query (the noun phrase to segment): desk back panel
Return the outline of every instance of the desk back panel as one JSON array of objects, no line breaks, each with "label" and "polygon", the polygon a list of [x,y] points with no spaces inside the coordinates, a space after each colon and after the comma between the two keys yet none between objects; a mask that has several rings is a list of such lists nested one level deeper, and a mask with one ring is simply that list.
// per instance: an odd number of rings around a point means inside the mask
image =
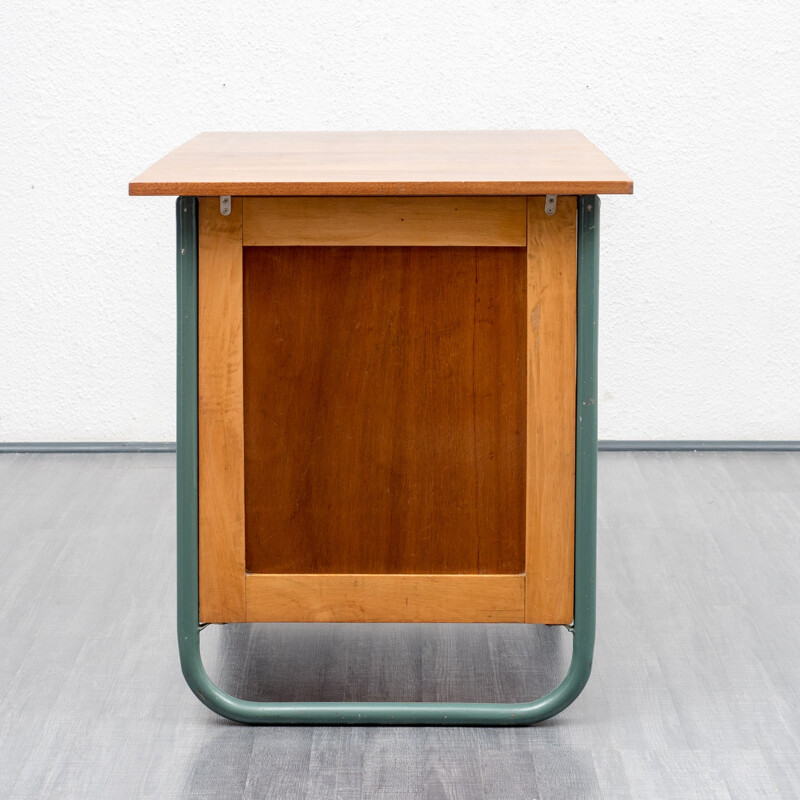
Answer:
[{"label": "desk back panel", "polygon": [[526,253],[524,248],[468,247],[245,247],[244,252],[244,389],[245,521],[248,571],[258,573],[519,574],[525,570],[526,336]]},{"label": "desk back panel", "polygon": [[543,198],[233,198],[230,215],[221,215],[218,197],[199,198],[198,363],[200,616],[202,621],[571,622],[573,613],[576,266],[576,198],[560,196],[555,214],[547,214]]}]

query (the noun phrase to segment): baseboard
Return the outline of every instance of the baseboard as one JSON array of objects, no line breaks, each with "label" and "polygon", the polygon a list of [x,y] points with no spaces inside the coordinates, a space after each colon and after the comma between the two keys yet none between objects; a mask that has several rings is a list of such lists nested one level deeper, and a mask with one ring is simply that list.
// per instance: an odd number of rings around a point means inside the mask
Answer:
[{"label": "baseboard", "polygon": [[[608,452],[633,451],[744,451],[767,452],[800,451],[800,441],[787,440],[602,440],[598,444],[598,450]],[[0,442],[0,453],[163,453],[176,452],[176,442]]]},{"label": "baseboard", "polygon": [[4,443],[0,442],[0,453],[154,453],[175,452],[176,448],[175,442],[8,442]]},{"label": "baseboard", "polygon": [[598,443],[598,450],[607,452],[620,451],[680,451],[684,452],[703,451],[743,451],[766,452],[800,451],[800,441],[788,440],[637,440],[605,440]]}]

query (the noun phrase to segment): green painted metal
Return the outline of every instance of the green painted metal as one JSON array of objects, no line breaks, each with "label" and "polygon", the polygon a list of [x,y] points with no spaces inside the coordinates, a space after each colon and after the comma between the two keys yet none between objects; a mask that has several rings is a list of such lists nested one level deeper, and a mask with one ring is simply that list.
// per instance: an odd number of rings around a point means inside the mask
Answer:
[{"label": "green painted metal", "polygon": [[507,726],[531,724],[548,719],[569,706],[581,692],[590,675],[595,634],[597,392],[597,334],[599,199],[595,195],[578,198],[578,275],[575,602],[572,660],[562,684],[540,699],[519,703],[304,702],[259,702],[240,699],[225,692],[212,682],[201,661],[198,605],[197,292],[197,199],[184,197],[177,200],[178,387],[177,470],[178,514],[177,524],[178,642],[183,675],[193,692],[207,707],[230,720],[254,724],[362,725],[470,725]]}]

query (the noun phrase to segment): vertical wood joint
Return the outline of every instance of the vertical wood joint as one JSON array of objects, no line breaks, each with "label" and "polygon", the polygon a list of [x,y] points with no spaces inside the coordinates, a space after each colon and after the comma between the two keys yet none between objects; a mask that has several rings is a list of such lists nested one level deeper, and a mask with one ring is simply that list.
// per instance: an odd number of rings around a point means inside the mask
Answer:
[{"label": "vertical wood joint", "polygon": [[199,585],[200,621],[205,622],[232,622],[246,620],[244,510],[243,332],[242,250],[242,197],[231,198],[229,215],[221,215],[219,197],[202,197],[199,203],[198,266],[198,399]]},{"label": "vertical wood joint", "polygon": [[527,414],[526,479],[526,622],[569,624],[573,618],[574,566],[575,430],[576,394],[577,254],[577,197],[561,196],[552,214],[548,213],[546,196],[528,197],[527,290]]}]

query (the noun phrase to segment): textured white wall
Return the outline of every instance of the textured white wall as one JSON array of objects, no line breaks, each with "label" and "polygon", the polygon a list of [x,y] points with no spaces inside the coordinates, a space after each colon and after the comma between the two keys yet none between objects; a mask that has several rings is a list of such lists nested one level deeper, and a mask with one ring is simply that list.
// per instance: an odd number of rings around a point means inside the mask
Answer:
[{"label": "textured white wall", "polygon": [[43,2],[4,0],[0,9],[1,130],[0,134],[0,440],[170,440],[174,438],[174,275],[172,198],[128,198],[126,182],[162,154],[202,130],[579,128],[635,179],[636,195],[603,200],[600,435],[604,438],[800,438],[800,269],[799,14],[789,2],[619,0],[601,3],[519,2],[212,2],[208,0]]}]

